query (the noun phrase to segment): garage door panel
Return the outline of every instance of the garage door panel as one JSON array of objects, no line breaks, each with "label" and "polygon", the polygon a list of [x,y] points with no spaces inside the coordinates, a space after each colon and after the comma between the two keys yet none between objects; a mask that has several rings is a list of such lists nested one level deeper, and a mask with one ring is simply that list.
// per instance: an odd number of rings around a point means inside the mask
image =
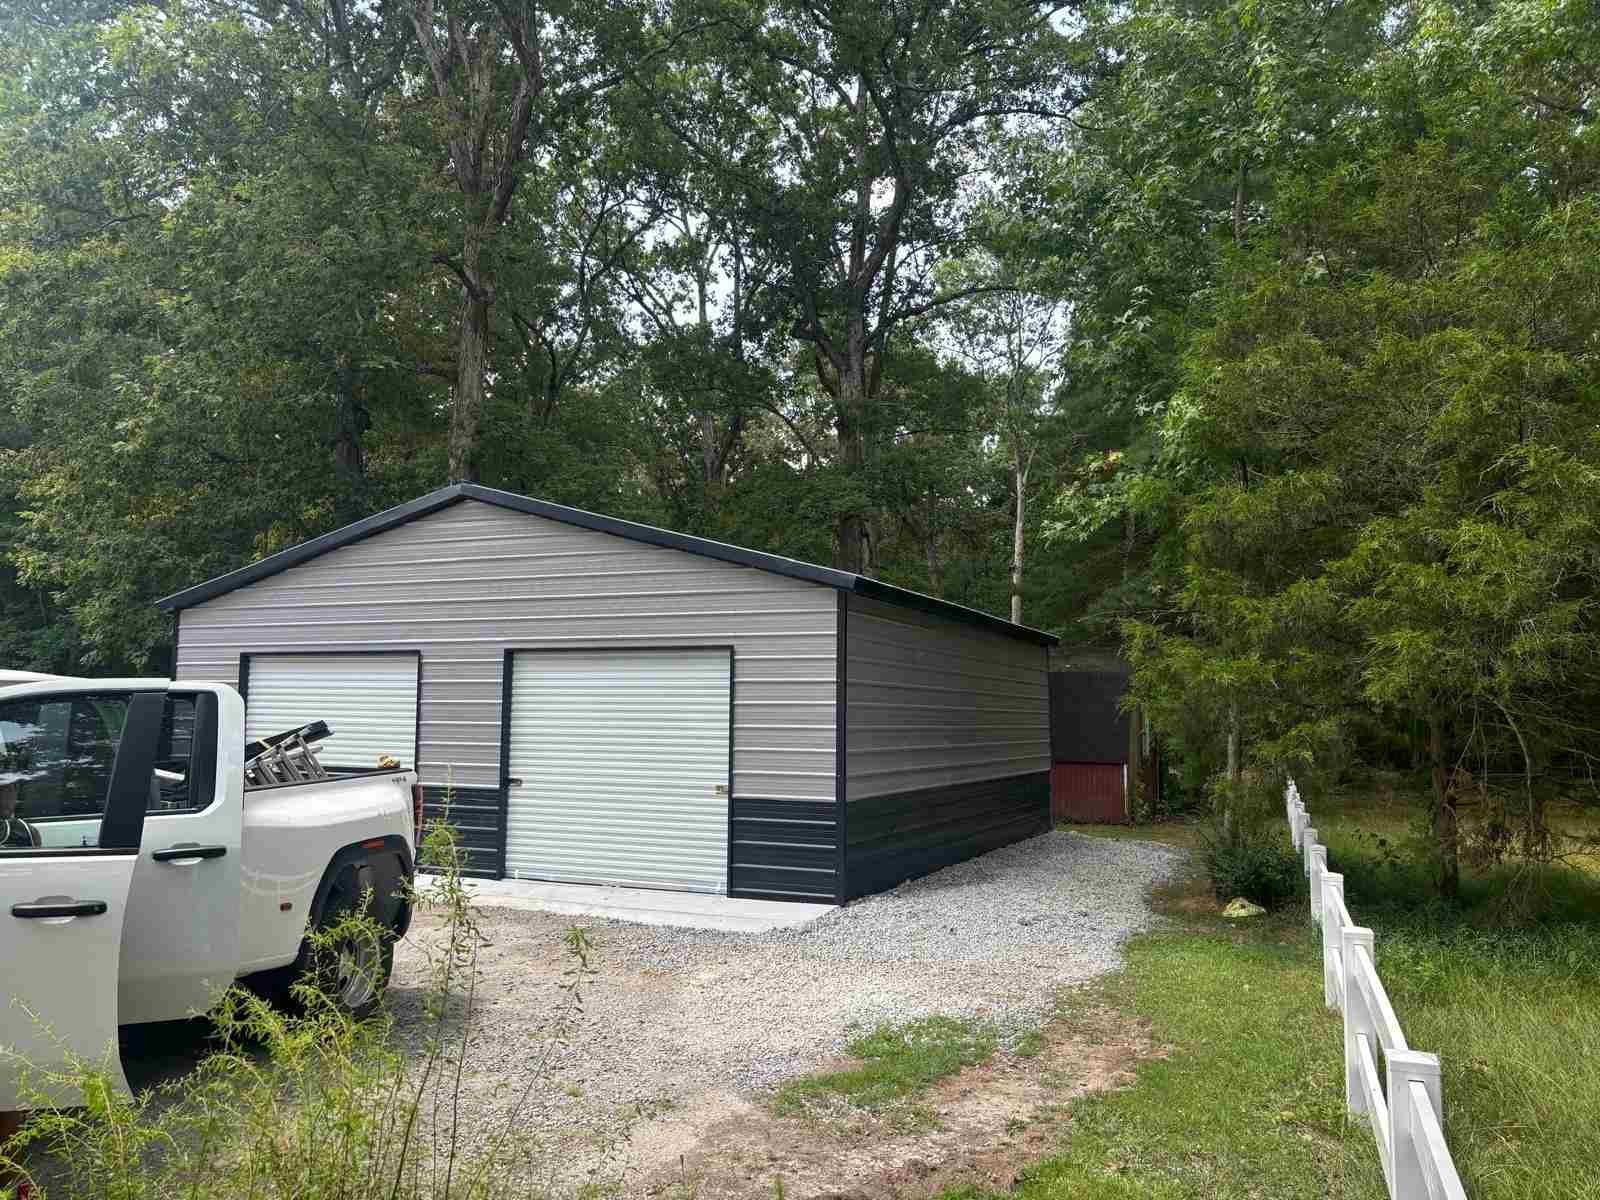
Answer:
[{"label": "garage door panel", "polygon": [[254,739],[317,720],[325,720],[333,734],[321,744],[320,759],[328,766],[373,768],[382,755],[391,755],[407,766],[415,766],[419,660],[415,653],[331,655],[258,654],[249,656],[246,686],[246,738]]},{"label": "garage door panel", "polygon": [[508,796],[506,872],[509,876],[581,883],[604,883],[714,892],[726,892],[731,653],[727,650],[675,649],[656,651],[523,652],[514,655],[511,676],[508,766],[513,783]]}]

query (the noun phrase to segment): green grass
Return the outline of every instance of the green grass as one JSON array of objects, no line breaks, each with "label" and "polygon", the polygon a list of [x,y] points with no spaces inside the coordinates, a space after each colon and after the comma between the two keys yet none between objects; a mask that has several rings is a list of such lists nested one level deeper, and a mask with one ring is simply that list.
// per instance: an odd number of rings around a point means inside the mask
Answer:
[{"label": "green grass", "polygon": [[[1142,1063],[1130,1087],[1073,1101],[1064,1141],[1053,1155],[1032,1168],[1012,1194],[1020,1200],[1120,1198],[1380,1198],[1385,1194],[1370,1131],[1344,1114],[1340,1019],[1323,1008],[1319,946],[1301,901],[1262,919],[1236,926],[1206,911],[1208,889],[1197,884],[1167,897],[1168,927],[1130,942],[1125,969],[1102,985],[1064,1000],[1066,1017],[1102,1004],[1147,1023],[1165,1055]],[[1411,821],[1406,805],[1362,801],[1313,811],[1332,866],[1346,874],[1348,902],[1356,919],[1376,928],[1378,965],[1411,1044],[1442,1056],[1447,1135],[1472,1200],[1600,1200],[1600,1178],[1593,1157],[1600,1115],[1600,879],[1575,870],[1467,873],[1461,903],[1447,906],[1433,897],[1426,872],[1403,852]],[[1155,833],[1118,827],[1113,837]],[[985,1194],[950,1192],[946,1200]]]},{"label": "green grass", "polygon": [[1268,917],[1241,930],[1204,915],[1176,917],[1174,928],[1130,942],[1125,969],[1101,986],[1065,998],[1064,1017],[1105,1004],[1148,1023],[1165,1052],[1142,1063],[1130,1087],[1073,1101],[1067,1137],[1058,1154],[1032,1168],[1014,1194],[1027,1200],[1087,1197],[1168,1197],[1356,1198],[1378,1200],[1384,1188],[1365,1130],[1345,1122],[1338,1022],[1322,1008],[1320,962],[1307,936],[1291,916]]},{"label": "green grass", "polygon": [[914,1098],[938,1080],[991,1058],[998,1044],[994,1028],[984,1023],[936,1015],[898,1026],[882,1026],[848,1044],[848,1054],[861,1061],[859,1066],[803,1078],[784,1085],[773,1102],[778,1115],[803,1115],[811,1111],[814,1100],[841,1098],[860,1110],[881,1111]]}]

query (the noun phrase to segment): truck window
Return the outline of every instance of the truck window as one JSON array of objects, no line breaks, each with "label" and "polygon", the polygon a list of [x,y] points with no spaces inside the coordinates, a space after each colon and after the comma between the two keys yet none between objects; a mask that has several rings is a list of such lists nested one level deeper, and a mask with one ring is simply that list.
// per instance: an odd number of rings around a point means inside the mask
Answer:
[{"label": "truck window", "polygon": [[197,723],[196,701],[193,697],[168,695],[155,760],[155,769],[148,811],[153,814],[192,811],[199,807],[193,772]]},{"label": "truck window", "polygon": [[[97,844],[89,835],[98,833],[98,820],[103,814],[112,771],[130,701],[127,695],[81,695],[20,699],[0,704],[0,831],[7,846]],[[41,839],[39,826],[51,823],[75,823],[79,836],[62,843]]]},{"label": "truck window", "polygon": [[[114,764],[131,698],[125,694],[79,694],[14,700],[0,705],[0,849],[39,846],[48,848],[96,845]],[[152,813],[192,812],[198,801],[191,768],[195,756],[196,704],[194,697],[168,697],[156,753],[147,809]]]}]

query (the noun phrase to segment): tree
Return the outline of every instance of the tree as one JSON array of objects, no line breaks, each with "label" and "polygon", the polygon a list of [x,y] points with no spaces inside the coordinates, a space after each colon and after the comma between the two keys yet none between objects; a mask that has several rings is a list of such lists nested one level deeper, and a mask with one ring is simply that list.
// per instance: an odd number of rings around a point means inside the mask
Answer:
[{"label": "tree", "polygon": [[[1362,121],[1345,132],[1363,169],[1306,162],[1275,180],[1276,200],[1250,251],[1229,263],[1210,323],[1195,339],[1164,431],[1216,472],[1182,507],[1182,614],[1166,628],[1132,627],[1143,693],[1172,709],[1237,696],[1256,765],[1302,770],[1364,726],[1424,730],[1433,862],[1441,892],[1455,894],[1464,849],[1457,798],[1475,790],[1486,814],[1466,847],[1491,859],[1510,853],[1547,861],[1559,843],[1544,819],[1540,777],[1553,761],[1580,762],[1595,712],[1588,677],[1596,658],[1594,522],[1600,511],[1600,443],[1593,435],[1599,391],[1589,347],[1600,322],[1592,290],[1577,282],[1592,266],[1599,215],[1583,117],[1570,113],[1565,142],[1551,126],[1553,108],[1495,90],[1494,38],[1442,20],[1416,32],[1370,71]],[[1493,782],[1515,763],[1513,788]]]},{"label": "tree", "polygon": [[[448,159],[446,168],[460,195],[454,248],[437,250],[433,259],[459,279],[461,300],[454,341],[454,379],[448,461],[450,479],[476,481],[480,476],[480,433],[491,361],[492,311],[500,299],[501,241],[519,185],[530,171],[553,172],[572,163],[556,144],[559,138],[583,132],[595,101],[621,78],[603,28],[588,21],[595,11],[580,6],[540,6],[528,0],[443,0],[414,0],[408,11],[440,108]],[[547,323],[524,321],[516,326],[528,343],[543,341]],[[559,388],[563,369],[552,363],[547,384]],[[550,352],[546,339],[535,351]]]},{"label": "tree", "polygon": [[[907,323],[960,297],[937,289],[932,272],[941,254],[964,239],[976,195],[968,182],[984,167],[985,136],[1021,115],[1055,118],[1071,111],[1082,99],[1065,38],[1056,31],[1049,12],[1006,0],[982,4],[890,5],[845,0],[819,5],[776,0],[754,6],[717,1],[685,4],[675,14],[676,27],[702,31],[684,49],[723,68],[716,75],[695,74],[681,58],[670,73],[636,76],[663,120],[696,159],[738,202],[741,218],[764,249],[785,263],[780,285],[793,336],[810,349],[817,378],[834,403],[839,462],[847,476],[864,472],[875,430],[873,407],[888,343]],[[871,516],[863,504],[843,504],[835,521],[835,563],[847,570],[870,573],[876,568]],[[739,115],[755,135],[732,157],[705,132],[699,115],[707,111]]]},{"label": "tree", "polygon": [[994,430],[1010,474],[1013,513],[1010,565],[1011,621],[1021,623],[1030,476],[1037,458],[1054,429],[1054,399],[1060,380],[1061,361],[1070,333],[1065,302],[1030,289],[1025,261],[1015,252],[1003,258],[987,252],[947,265],[946,288],[967,295],[949,308],[951,344],[956,355],[985,382],[991,397],[987,425]]}]

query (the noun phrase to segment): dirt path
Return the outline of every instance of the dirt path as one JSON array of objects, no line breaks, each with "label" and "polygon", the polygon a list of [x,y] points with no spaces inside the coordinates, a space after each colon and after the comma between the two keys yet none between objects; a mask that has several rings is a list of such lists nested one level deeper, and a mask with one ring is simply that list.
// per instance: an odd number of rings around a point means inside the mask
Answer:
[{"label": "dirt path", "polygon": [[1003,1054],[945,1080],[907,1106],[882,1114],[867,1114],[844,1105],[806,1117],[778,1117],[759,1100],[714,1090],[693,1098],[678,1111],[649,1122],[634,1131],[627,1156],[627,1194],[721,1200],[782,1195],[797,1200],[918,1200],[964,1184],[1002,1191],[1012,1186],[1023,1169],[1049,1152],[1062,1131],[1068,1102],[1086,1093],[1120,1084],[1152,1049],[1144,1032],[1107,1017],[1097,1022],[1075,1017],[1070,1032],[1060,1021],[1046,1025],[1039,1053],[1025,1057]]}]

